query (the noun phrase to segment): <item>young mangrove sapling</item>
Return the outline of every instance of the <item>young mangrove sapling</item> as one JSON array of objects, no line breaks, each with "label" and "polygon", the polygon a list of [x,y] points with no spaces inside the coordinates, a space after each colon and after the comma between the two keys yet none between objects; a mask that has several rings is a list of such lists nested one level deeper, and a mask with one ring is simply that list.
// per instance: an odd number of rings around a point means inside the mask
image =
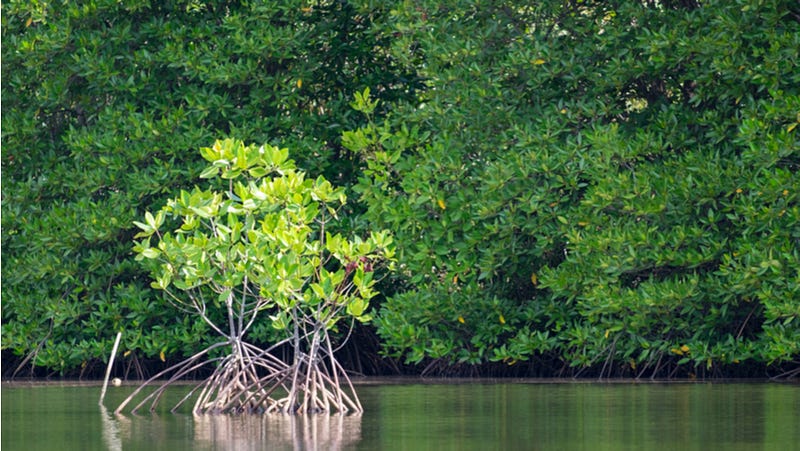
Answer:
[{"label": "young mangrove sapling", "polygon": [[[154,287],[164,291],[165,297],[174,307],[199,317],[221,337],[219,342],[154,376],[128,397],[116,410],[121,411],[151,382],[169,376],[165,382],[135,405],[134,411],[149,403],[152,411],[166,388],[173,382],[208,364],[216,365],[212,374],[188,393],[172,410],[194,397],[193,413],[283,412],[288,413],[359,412],[363,410],[346,372],[336,360],[330,333],[338,324],[353,320],[368,321],[368,301],[375,296],[375,270],[393,261],[392,237],[386,232],[373,232],[366,238],[347,238],[331,230],[346,199],[343,189],[333,187],[325,178],[309,179],[288,157],[288,150],[270,146],[247,146],[237,140],[223,140],[200,152],[212,164],[201,174],[201,178],[219,180],[225,188],[183,191],[155,214],[145,213],[145,222],[134,223],[141,229],[135,247],[136,259],[145,261],[151,269]],[[265,349],[247,341],[247,331],[260,320],[268,320],[284,337]],[[273,349],[289,346],[293,352],[291,363],[274,357]],[[210,358],[211,350],[227,350],[218,357]],[[164,231],[166,222],[174,225],[169,231]]]}]

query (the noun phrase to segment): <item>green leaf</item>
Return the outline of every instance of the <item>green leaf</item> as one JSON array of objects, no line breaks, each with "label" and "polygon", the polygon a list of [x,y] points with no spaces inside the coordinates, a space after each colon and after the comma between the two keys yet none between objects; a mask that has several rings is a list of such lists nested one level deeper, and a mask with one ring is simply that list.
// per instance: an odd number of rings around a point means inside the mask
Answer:
[{"label": "green leaf", "polygon": [[154,259],[159,257],[161,253],[158,249],[154,248],[146,248],[141,251],[141,255],[142,255],[146,258],[150,259]]},{"label": "green leaf", "polygon": [[290,321],[288,316],[283,310],[277,314],[269,316],[272,321],[272,327],[277,330],[285,330],[289,325]]},{"label": "green leaf", "polygon": [[216,177],[219,173],[220,169],[218,166],[213,165],[208,167],[207,167],[203,170],[199,176],[200,178],[205,179]]},{"label": "green leaf", "polygon": [[254,178],[261,178],[269,174],[269,171],[265,168],[260,166],[256,166],[251,168],[248,170],[249,175]]},{"label": "green leaf", "polygon": [[363,315],[368,306],[368,302],[358,296],[348,303],[346,310],[348,314],[355,317],[359,317]]}]

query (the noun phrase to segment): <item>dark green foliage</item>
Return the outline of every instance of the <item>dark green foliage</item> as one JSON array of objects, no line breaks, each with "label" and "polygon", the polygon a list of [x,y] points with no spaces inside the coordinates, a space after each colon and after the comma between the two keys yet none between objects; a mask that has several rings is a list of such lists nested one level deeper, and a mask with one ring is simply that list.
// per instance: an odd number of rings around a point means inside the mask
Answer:
[{"label": "dark green foliage", "polygon": [[358,187],[371,221],[395,231],[407,289],[385,302],[379,318],[379,332],[390,349],[416,362],[428,357],[456,362],[515,361],[553,354],[575,368],[596,367],[601,374],[666,375],[678,364],[688,363],[686,372],[747,361],[774,364],[795,360],[800,352],[799,179],[800,9],[792,2],[704,2],[700,5],[653,2],[544,2],[532,6],[518,2],[461,2],[451,6],[430,1],[393,18],[403,34],[392,49],[420,69],[429,88],[416,104],[398,108],[386,123],[346,134],[345,142],[366,161],[367,170]]},{"label": "dark green foliage", "polygon": [[[278,142],[291,148],[299,166],[358,192],[362,205],[350,212],[353,226],[393,230],[398,248],[399,270],[380,291],[388,294],[375,323],[388,353],[416,362],[434,359],[444,364],[533,361],[606,375],[718,374],[748,364],[770,366],[777,373],[796,368],[800,353],[800,208],[798,204],[800,153],[800,7],[791,0],[490,2],[474,0],[395,2],[165,2],[96,0],[79,5],[13,1],[3,6],[2,148],[3,182],[3,347],[52,369],[73,368],[88,359],[102,357],[116,329],[130,330],[124,348],[148,357],[199,350],[208,338],[202,324],[168,313],[131,259],[132,221],[190,184],[202,168],[194,149],[227,136],[250,142]],[[362,96],[350,109],[351,95],[370,86],[374,105]],[[255,325],[254,334],[268,342],[270,326]]]},{"label": "dark green foliage", "polygon": [[133,220],[148,210],[157,210],[164,199],[191,185],[203,167],[195,149],[228,135],[254,142],[280,142],[296,149],[294,156],[302,166],[344,184],[353,168],[353,159],[340,156],[338,143],[342,128],[358,127],[360,118],[347,105],[354,87],[370,85],[387,102],[414,90],[381,49],[389,37],[372,31],[371,22],[387,14],[380,5],[360,6],[342,2],[268,2],[134,1],[98,0],[85,2],[7,1],[2,10],[2,152],[3,348],[34,357],[33,363],[58,370],[74,368],[92,358],[106,358],[115,330],[126,330],[123,348],[147,357],[197,350],[208,338],[205,326],[189,317],[175,317],[150,289],[140,267],[132,262]]}]

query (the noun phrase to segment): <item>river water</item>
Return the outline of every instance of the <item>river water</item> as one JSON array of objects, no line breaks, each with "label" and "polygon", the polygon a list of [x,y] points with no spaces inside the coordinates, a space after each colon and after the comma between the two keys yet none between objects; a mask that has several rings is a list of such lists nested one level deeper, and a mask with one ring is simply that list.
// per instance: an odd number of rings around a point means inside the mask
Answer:
[{"label": "river water", "polygon": [[[24,450],[338,450],[638,450],[770,450],[783,451],[800,450],[800,386],[788,384],[748,383],[543,383],[535,381],[479,381],[452,383],[411,380],[400,383],[373,383],[356,386],[366,413],[360,416],[193,416],[189,413],[171,414],[166,412],[170,399],[162,400],[163,412],[116,416],[98,405],[100,387],[68,384],[44,385],[3,385],[0,400],[2,407],[2,434],[0,444],[3,451]],[[104,403],[112,411],[134,387],[110,387]],[[170,396],[179,399],[185,388],[177,387]]]}]

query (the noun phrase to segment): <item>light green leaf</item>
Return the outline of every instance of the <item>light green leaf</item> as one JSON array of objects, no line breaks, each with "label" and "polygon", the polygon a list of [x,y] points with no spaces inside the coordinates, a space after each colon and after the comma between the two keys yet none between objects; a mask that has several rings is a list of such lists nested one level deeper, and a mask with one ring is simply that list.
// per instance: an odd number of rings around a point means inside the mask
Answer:
[{"label": "light green leaf", "polygon": [[203,179],[206,179],[215,177],[218,175],[220,168],[216,166],[209,166],[202,171],[199,177]]},{"label": "light green leaf", "polygon": [[355,317],[360,317],[364,312],[368,306],[368,302],[363,299],[359,297],[354,298],[347,306],[347,313]]},{"label": "light green leaf", "polygon": [[141,255],[142,255],[146,258],[153,259],[159,257],[160,253],[159,249],[153,248],[146,248],[141,251]]}]

